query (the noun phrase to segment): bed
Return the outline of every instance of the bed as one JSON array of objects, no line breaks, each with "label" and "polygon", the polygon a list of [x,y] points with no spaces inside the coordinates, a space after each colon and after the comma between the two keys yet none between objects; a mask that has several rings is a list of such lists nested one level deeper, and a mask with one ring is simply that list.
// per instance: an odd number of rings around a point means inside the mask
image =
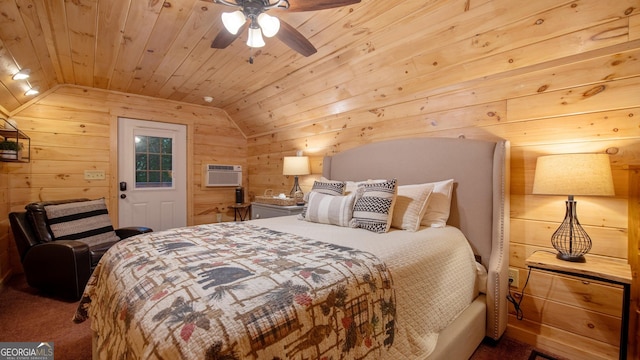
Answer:
[{"label": "bed", "polygon": [[328,217],[315,221],[317,199],[343,204],[355,200],[355,204],[339,208],[364,209],[361,194],[350,200],[348,196],[320,197],[322,186],[310,196],[305,220],[292,216],[233,223],[207,224],[141,235],[116,245],[107,253],[92,276],[74,318],[77,323],[91,318],[95,358],[292,359],[424,359],[467,359],[484,338],[499,339],[507,324],[509,147],[506,141],[491,142],[463,139],[417,138],[385,141],[365,145],[323,158],[323,178],[331,181],[362,181],[380,192],[381,186],[369,178],[399,188],[454,179],[446,227],[418,226],[412,231],[394,228],[378,233],[372,230],[370,219],[362,216],[348,226],[326,225]]}]

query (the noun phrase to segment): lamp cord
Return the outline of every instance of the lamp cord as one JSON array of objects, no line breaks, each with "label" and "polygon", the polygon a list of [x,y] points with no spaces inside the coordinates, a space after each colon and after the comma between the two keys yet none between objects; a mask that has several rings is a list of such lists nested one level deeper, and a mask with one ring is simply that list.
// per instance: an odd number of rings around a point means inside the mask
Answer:
[{"label": "lamp cord", "polygon": [[[520,291],[516,292],[512,295],[511,289],[509,287],[506,299],[513,304],[516,314],[517,320],[522,320],[524,316],[521,306],[521,302],[523,301],[525,288],[527,287],[530,277],[532,268],[529,268],[527,277],[524,285]],[[553,252],[544,250],[537,250],[532,253],[541,252],[548,252],[554,254]]]},{"label": "lamp cord", "polygon": [[527,278],[524,285],[518,294],[516,291],[513,295],[510,288],[509,288],[507,296],[506,295],[507,300],[513,304],[516,315],[517,320],[522,320],[524,316],[522,309],[520,305],[524,298],[524,292],[529,280],[531,273],[531,268],[529,268]]}]

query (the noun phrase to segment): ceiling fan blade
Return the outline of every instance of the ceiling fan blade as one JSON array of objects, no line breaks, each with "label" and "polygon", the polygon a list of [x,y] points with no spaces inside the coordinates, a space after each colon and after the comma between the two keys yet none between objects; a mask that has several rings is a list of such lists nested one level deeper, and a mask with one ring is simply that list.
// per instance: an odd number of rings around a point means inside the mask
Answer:
[{"label": "ceiling fan blade", "polygon": [[218,34],[211,44],[211,48],[223,49],[229,46],[233,41],[239,37],[239,36],[244,30],[246,26],[246,22],[238,31],[235,35],[223,28]]},{"label": "ceiling fan blade", "polygon": [[280,28],[276,36],[280,40],[288,46],[294,50],[306,57],[318,52],[311,42],[307,39],[297,30],[293,27],[287,23],[280,19]]},{"label": "ceiling fan blade", "polygon": [[361,2],[361,0],[289,0],[289,6],[288,11],[312,11],[321,10],[340,7],[350,5],[356,4]]}]

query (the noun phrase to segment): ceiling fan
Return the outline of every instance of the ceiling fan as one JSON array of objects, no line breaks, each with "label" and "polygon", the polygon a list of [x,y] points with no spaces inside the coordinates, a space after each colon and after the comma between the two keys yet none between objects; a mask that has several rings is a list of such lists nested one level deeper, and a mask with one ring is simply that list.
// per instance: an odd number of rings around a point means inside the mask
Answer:
[{"label": "ceiling fan", "polygon": [[304,56],[309,56],[317,52],[313,44],[292,26],[282,20],[265,13],[269,10],[278,9],[299,12],[329,9],[358,3],[362,0],[233,0],[209,0],[215,3],[237,8],[235,12],[226,12],[222,14],[222,19],[225,29],[220,32],[212,42],[211,48],[223,49],[227,47],[243,32],[245,27],[249,26],[247,45],[251,47],[261,47],[265,45],[262,35],[269,37],[274,36],[291,48]]}]

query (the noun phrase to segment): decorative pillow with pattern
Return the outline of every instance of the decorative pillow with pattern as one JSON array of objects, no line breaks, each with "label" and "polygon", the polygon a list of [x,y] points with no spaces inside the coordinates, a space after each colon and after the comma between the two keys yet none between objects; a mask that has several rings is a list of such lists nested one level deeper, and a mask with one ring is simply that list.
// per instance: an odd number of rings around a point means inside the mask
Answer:
[{"label": "decorative pillow with pattern", "polygon": [[432,227],[445,227],[449,217],[453,191],[454,179],[449,179],[447,180],[431,183],[434,185],[434,189],[430,197],[426,212],[421,222],[422,225]]},{"label": "decorative pillow with pattern", "polygon": [[360,184],[356,193],[356,199],[353,211],[353,218],[351,222],[351,226],[360,228],[379,233],[387,232],[390,228],[396,195],[397,190],[396,179],[380,182],[369,182]]},{"label": "decorative pillow with pattern", "polygon": [[341,226],[345,227],[350,225],[355,198],[355,194],[344,196],[334,196],[325,194],[318,192],[311,192],[309,198],[306,211],[306,214],[304,218],[306,221]]},{"label": "decorative pillow with pattern", "polygon": [[[316,192],[333,196],[340,196],[344,195],[345,186],[345,182],[341,181],[331,180],[322,177],[318,180],[314,181],[314,185],[312,187],[311,192],[304,194],[304,199],[307,204],[309,200],[309,197],[312,192]],[[301,213],[298,219],[303,219],[306,217],[307,205],[305,203],[305,207]]]},{"label": "decorative pillow with pattern", "polygon": [[426,211],[430,196],[434,188],[434,184],[426,184],[404,185],[398,186],[396,201],[393,211],[391,227],[414,232],[418,230],[422,219]]},{"label": "decorative pillow with pattern", "polygon": [[323,177],[321,179],[314,181],[311,191],[315,191],[321,193],[329,195],[338,196],[344,195],[345,189],[345,182],[341,181],[329,180]]},{"label": "decorative pillow with pattern", "polygon": [[76,240],[84,242],[91,247],[103,243],[116,241],[120,240],[115,232],[108,214],[107,208],[104,199],[76,202],[54,205],[45,206],[49,226],[54,236],[55,240]]}]

